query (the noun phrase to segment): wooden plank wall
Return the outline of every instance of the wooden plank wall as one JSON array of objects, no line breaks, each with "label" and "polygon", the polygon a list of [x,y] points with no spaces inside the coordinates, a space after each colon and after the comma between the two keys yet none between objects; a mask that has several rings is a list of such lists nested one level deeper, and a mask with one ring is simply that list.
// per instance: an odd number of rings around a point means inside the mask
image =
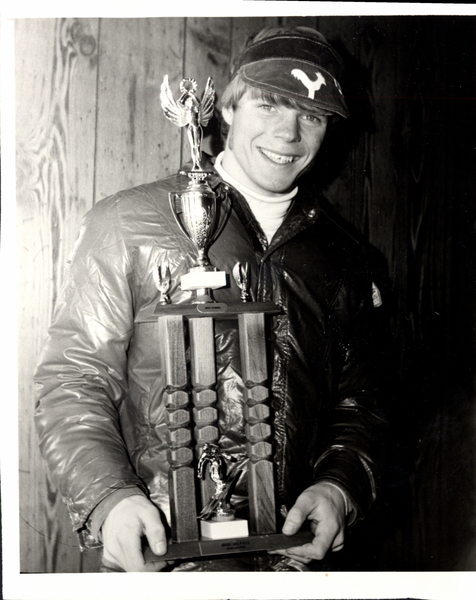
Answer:
[{"label": "wooden plank wall", "polygon": [[16,29],[16,95],[18,255],[20,289],[18,313],[19,327],[20,501],[21,570],[31,572],[76,571],[80,564],[76,540],[72,533],[61,500],[45,474],[45,470],[37,449],[32,420],[34,401],[32,376],[59,291],[67,258],[76,237],[81,216],[93,204],[96,111],[97,55],[97,21],[60,21],[46,19],[18,22]]},{"label": "wooden plank wall", "polygon": [[[474,98],[474,21],[444,19],[331,17],[189,18],[155,19],[36,19],[15,21],[18,242],[20,293],[19,312],[19,383],[21,538],[21,569],[25,572],[85,572],[97,569],[97,552],[80,554],[65,510],[47,475],[37,449],[32,419],[34,396],[32,377],[62,282],[66,260],[74,244],[82,215],[98,200],[114,192],[170,174],[189,156],[188,142],[182,143],[180,131],[163,117],[159,102],[159,87],[166,72],[175,91],[182,77],[195,77],[202,91],[207,77],[212,75],[219,95],[226,82],[230,61],[248,35],[263,25],[293,22],[316,26],[333,41],[354,73],[347,82],[350,108],[356,115],[328,146],[312,175],[325,183],[330,204],[376,248],[376,256],[387,264],[389,301],[398,384],[392,413],[396,430],[395,454],[402,458],[391,463],[390,494],[400,502],[399,516],[387,517],[396,506],[387,499],[385,538],[371,557],[375,569],[452,569],[464,539],[449,533],[450,508],[441,491],[453,474],[455,447],[466,466],[459,470],[458,485],[466,481],[463,515],[472,510],[471,460],[465,454],[472,431],[452,435],[454,420],[475,405],[468,393],[457,412],[449,410],[455,395],[450,379],[461,354],[465,354],[466,376],[471,371],[468,334],[460,350],[453,329],[462,323],[451,314],[455,297],[463,290],[468,298],[475,291],[471,285],[463,286],[457,276],[467,277],[465,254],[454,238],[470,240],[466,225],[476,181],[467,177],[471,130],[464,130],[472,107],[463,97]],[[217,127],[211,124],[204,146],[208,152],[217,149]],[[463,38],[473,51],[460,62]],[[470,300],[465,301],[463,316],[471,318]]]}]

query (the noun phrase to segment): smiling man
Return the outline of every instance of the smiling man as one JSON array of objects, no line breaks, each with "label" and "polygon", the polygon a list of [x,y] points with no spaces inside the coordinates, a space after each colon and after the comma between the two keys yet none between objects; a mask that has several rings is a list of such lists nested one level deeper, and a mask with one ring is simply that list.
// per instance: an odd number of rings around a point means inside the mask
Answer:
[{"label": "smiling man", "polygon": [[265,100],[261,97],[256,98],[250,90],[241,98],[235,109],[224,108],[223,117],[230,128],[222,164],[226,172],[235,179],[242,182],[254,192],[270,196],[276,195],[288,191],[295,181],[312,163],[324,138],[328,117],[323,111],[290,107]]},{"label": "smiling man", "polygon": [[[378,364],[381,351],[375,340],[375,314],[380,301],[364,249],[327,215],[315,190],[300,184],[299,177],[310,168],[322,144],[331,119],[349,116],[340,83],[342,65],[339,57],[319,32],[305,28],[277,28],[258,33],[238,57],[232,79],[222,97],[222,111],[227,130],[225,149],[208,168],[216,170],[210,182],[219,198],[225,188],[232,205],[221,233],[208,252],[213,265],[230,273],[237,262],[250,265],[250,293],[254,300],[275,302],[282,310],[270,323],[269,338],[271,401],[274,418],[273,443],[278,505],[283,533],[293,534],[306,524],[314,534],[312,543],[271,554],[262,553],[165,565],[163,558],[167,544],[166,521],[170,518],[164,397],[166,391],[156,323],[136,325],[136,316],[157,302],[156,267],[168,264],[172,275],[171,299],[174,304],[189,301],[189,293],[180,290],[179,281],[194,259],[194,248],[175,223],[167,196],[187,184],[182,174],[120,193],[98,203],[85,219],[80,239],[70,260],[69,275],[37,373],[38,397],[36,420],[40,446],[84,546],[104,545],[104,571],[212,570],[315,570],[327,552],[343,548],[346,528],[364,515],[376,498],[382,433]],[[234,491],[237,509],[246,512],[246,445],[243,390],[236,324],[223,319],[216,324],[217,389],[221,447],[244,469]],[[216,301],[237,302],[241,292],[233,280],[228,287],[215,291]],[[144,537],[158,558],[147,564],[141,550]]]}]

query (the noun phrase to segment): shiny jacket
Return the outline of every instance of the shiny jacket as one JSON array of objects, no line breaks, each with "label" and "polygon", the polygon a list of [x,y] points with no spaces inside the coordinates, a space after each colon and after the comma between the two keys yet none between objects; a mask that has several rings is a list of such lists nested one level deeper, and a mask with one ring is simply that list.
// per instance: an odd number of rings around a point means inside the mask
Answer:
[{"label": "shiny jacket", "polygon": [[[169,516],[164,395],[157,323],[135,323],[136,318],[156,304],[159,294],[155,281],[156,266],[167,263],[172,271],[171,302],[186,302],[190,295],[179,288],[180,275],[188,271],[195,258],[194,247],[174,221],[167,195],[185,187],[189,179],[179,175],[114,195],[98,203],[85,218],[69,264],[68,274],[36,375],[38,402],[35,416],[41,451],[70,513],[75,531],[87,533],[89,516],[98,503],[118,488],[139,487]],[[276,302],[282,313],[269,319],[269,339],[276,474],[279,503],[290,508],[301,491],[319,479],[334,481],[346,490],[362,514],[375,499],[381,436],[377,359],[380,351],[374,339],[375,309],[372,302],[372,279],[364,248],[334,222],[310,191],[301,188],[290,211],[270,246],[244,199],[233,188],[227,192],[232,208],[225,215],[225,202],[220,203],[225,228],[208,253],[212,264],[230,274],[237,261],[251,266],[251,292],[254,300]],[[236,325],[227,320],[217,322],[215,333],[219,381],[217,386],[222,446],[239,457],[244,454],[242,387]],[[238,301],[240,292],[231,276],[229,287],[214,291],[216,301]],[[221,199],[225,185],[216,175],[211,184]]]}]

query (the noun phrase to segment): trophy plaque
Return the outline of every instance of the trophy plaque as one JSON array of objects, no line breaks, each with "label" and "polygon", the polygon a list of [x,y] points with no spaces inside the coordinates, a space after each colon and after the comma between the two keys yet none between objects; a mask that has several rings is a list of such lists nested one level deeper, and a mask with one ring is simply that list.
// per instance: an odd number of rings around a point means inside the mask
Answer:
[{"label": "trophy plaque", "polygon": [[[277,532],[273,454],[265,339],[265,315],[279,313],[279,307],[271,302],[252,302],[250,296],[250,270],[248,264],[236,263],[232,274],[241,293],[240,300],[232,303],[218,303],[213,300],[212,290],[227,285],[227,274],[217,270],[208,261],[207,250],[221,231],[217,223],[217,199],[208,182],[209,173],[203,170],[201,164],[202,125],[206,125],[213,113],[214,95],[213,81],[209,78],[201,103],[195,95],[197,84],[193,79],[183,79],[180,85],[181,96],[175,101],[166,75],[161,87],[161,103],[165,116],[177,126],[187,126],[193,165],[191,170],[183,172],[189,179],[186,189],[169,195],[170,205],[178,226],[196,248],[196,261],[188,273],[181,277],[181,289],[192,291],[191,302],[173,305],[168,295],[170,284],[170,271],[166,265],[159,265],[155,276],[160,295],[158,302],[148,313],[137,318],[137,322],[158,321],[161,357],[164,366],[166,419],[168,446],[171,539],[165,559],[190,558],[250,551],[278,549],[301,545],[312,540],[312,535],[307,530],[290,537]],[[219,446],[214,325],[219,318],[237,319],[242,373],[245,393],[244,408],[247,459],[246,463],[249,515],[247,519],[236,518],[231,499],[233,487],[240,474],[232,456]],[[145,558],[151,560],[156,556],[147,548]]]}]

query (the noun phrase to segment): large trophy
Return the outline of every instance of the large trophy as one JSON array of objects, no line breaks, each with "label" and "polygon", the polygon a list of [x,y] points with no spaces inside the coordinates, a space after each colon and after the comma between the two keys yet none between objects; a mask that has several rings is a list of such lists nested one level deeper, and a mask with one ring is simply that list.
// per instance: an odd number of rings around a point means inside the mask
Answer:
[{"label": "large trophy", "polygon": [[[197,254],[196,262],[188,273],[181,278],[181,289],[192,291],[191,303],[172,305],[168,293],[171,284],[170,271],[166,265],[157,265],[156,282],[161,296],[152,313],[138,321],[158,320],[161,349],[166,389],[166,421],[168,433],[169,487],[171,522],[171,539],[165,559],[188,558],[257,550],[279,549],[299,545],[310,540],[310,532],[287,536],[276,532],[276,510],[272,448],[265,336],[265,315],[279,313],[279,307],[273,303],[250,302],[248,265],[237,263],[232,274],[241,292],[241,300],[234,303],[218,303],[213,300],[211,291],[227,285],[227,274],[216,270],[207,259],[207,250],[220,233],[220,226],[217,222],[217,199],[208,182],[209,172],[203,170],[201,164],[202,126],[206,125],[213,114],[214,98],[213,82],[209,78],[201,103],[195,95],[197,84],[193,79],[183,79],[180,85],[181,96],[175,101],[166,75],[161,87],[161,103],[165,116],[177,126],[187,128],[193,163],[192,169],[183,173],[189,178],[188,187],[169,196],[171,208],[179,227],[195,246]],[[241,473],[234,457],[220,448],[217,407],[214,324],[220,318],[236,318],[238,322],[241,362],[245,393],[246,443],[249,515],[247,519],[237,518],[232,503],[233,488]],[[186,357],[186,329],[190,348],[190,361]],[[147,550],[149,560],[153,558],[151,551]]]}]

